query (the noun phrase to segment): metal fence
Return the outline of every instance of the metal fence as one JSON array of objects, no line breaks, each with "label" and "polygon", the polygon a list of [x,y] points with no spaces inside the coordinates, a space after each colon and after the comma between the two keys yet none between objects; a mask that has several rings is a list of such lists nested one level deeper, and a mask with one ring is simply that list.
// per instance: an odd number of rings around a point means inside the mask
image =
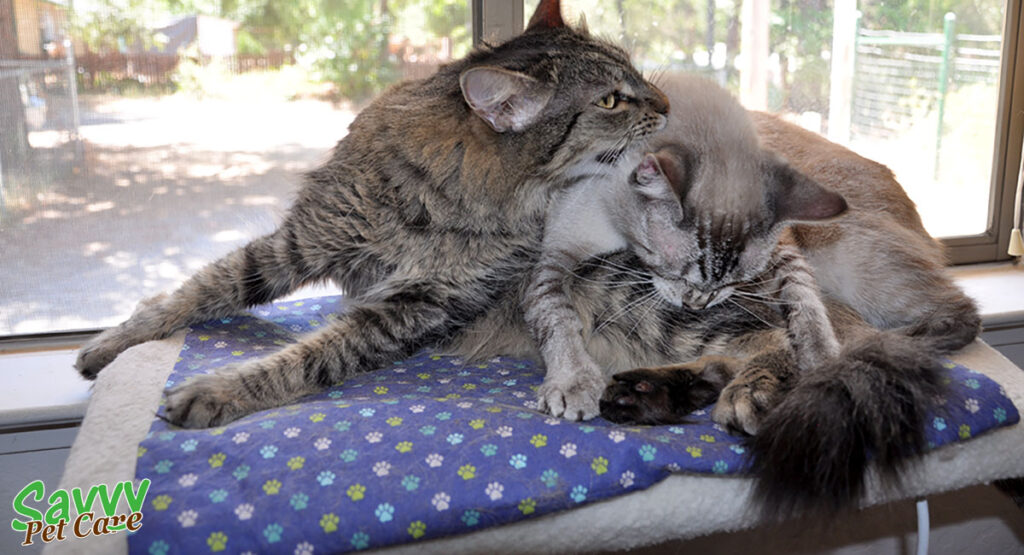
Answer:
[{"label": "metal fence", "polygon": [[980,35],[956,34],[956,16],[950,13],[945,16],[943,33],[915,33],[861,29],[858,22],[851,117],[851,135],[855,137],[890,138],[902,134],[922,118],[936,112],[937,121],[935,131],[935,168],[937,172],[942,142],[946,101],[949,94],[961,87],[977,84],[998,85],[1001,48],[1001,35]]}]

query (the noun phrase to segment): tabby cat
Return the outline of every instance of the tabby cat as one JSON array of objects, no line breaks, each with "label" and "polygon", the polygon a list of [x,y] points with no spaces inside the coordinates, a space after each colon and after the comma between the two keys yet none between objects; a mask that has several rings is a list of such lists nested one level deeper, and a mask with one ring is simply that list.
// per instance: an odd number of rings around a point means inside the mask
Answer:
[{"label": "tabby cat", "polygon": [[535,261],[550,194],[639,146],[638,140],[663,127],[669,104],[662,93],[643,79],[622,49],[563,24],[558,0],[542,0],[524,33],[496,47],[484,46],[426,79],[400,84],[385,92],[358,116],[324,165],[309,173],[281,227],[204,268],[171,294],[144,301],[127,321],[99,335],[81,349],[75,366],[84,377],[93,378],[124,349],[145,341],[165,337],[186,325],[239,312],[247,307],[269,301],[308,283],[332,279],[350,297],[353,307],[327,327],[266,358],[232,366],[170,390],[165,411],[170,422],[187,427],[217,426],[258,410],[280,405],[454,337],[493,306],[507,291],[514,290]]}]

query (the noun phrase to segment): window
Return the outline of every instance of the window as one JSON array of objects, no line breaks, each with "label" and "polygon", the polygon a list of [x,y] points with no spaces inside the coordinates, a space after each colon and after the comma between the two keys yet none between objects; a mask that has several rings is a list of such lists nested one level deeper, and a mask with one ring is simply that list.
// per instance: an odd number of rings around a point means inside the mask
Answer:
[{"label": "window", "polygon": [[[1020,0],[858,2],[854,0],[697,1],[693,0],[566,0],[566,12],[584,14],[591,30],[624,44],[634,54],[634,62],[649,75],[674,71],[703,72],[731,90],[749,108],[775,112],[863,155],[888,165],[916,204],[929,232],[945,240],[956,263],[1004,258],[1010,222],[1008,215],[1019,162],[1021,123],[1010,121],[1013,86],[1019,56]],[[531,14],[538,1],[524,1],[525,14]]]},{"label": "window", "polygon": [[[361,103],[392,81],[429,74],[436,65],[465,54],[474,40],[499,40],[521,30],[537,0],[365,0],[352,2],[263,0],[212,2],[204,0],[0,0],[0,337],[97,329],[125,319],[140,298],[172,288],[206,263],[275,226],[305,171],[316,166],[344,133]],[[934,0],[862,3],[859,21],[854,0],[629,0],[564,0],[566,14],[585,13],[591,29],[625,43],[645,72],[684,70],[705,72],[739,94],[748,105],[777,111],[892,167],[922,208],[929,229],[945,238],[955,262],[993,261],[1005,253],[1024,119],[1024,87],[1024,59],[1020,52],[1021,0]],[[956,14],[954,27],[946,29],[946,11]]]}]

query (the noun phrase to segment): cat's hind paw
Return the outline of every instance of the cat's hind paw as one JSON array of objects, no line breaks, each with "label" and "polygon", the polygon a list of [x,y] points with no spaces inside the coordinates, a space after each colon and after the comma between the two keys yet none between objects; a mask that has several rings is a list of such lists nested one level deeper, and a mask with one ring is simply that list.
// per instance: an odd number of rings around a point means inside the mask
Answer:
[{"label": "cat's hind paw", "polygon": [[570,420],[588,420],[596,417],[600,413],[599,402],[605,384],[599,373],[595,375],[578,375],[572,380],[568,382],[546,379],[538,390],[539,409],[552,415]]},{"label": "cat's hind paw", "polygon": [[600,401],[601,416],[613,422],[627,424],[647,424],[652,425],[682,423],[691,412],[713,402],[718,393],[721,381],[716,372],[710,372],[702,365],[693,363],[666,367],[634,369],[614,375],[613,381],[606,389]]},{"label": "cat's hind paw", "polygon": [[729,429],[755,436],[763,420],[778,401],[779,379],[766,372],[751,375],[739,377],[725,387],[720,396],[718,402],[712,412],[712,421]]}]

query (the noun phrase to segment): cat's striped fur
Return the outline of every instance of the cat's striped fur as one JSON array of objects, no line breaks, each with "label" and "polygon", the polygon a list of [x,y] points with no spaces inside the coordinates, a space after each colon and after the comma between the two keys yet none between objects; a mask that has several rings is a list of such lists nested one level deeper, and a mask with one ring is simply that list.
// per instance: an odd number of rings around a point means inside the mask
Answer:
[{"label": "cat's striped fur", "polygon": [[[329,279],[344,288],[353,307],[329,326],[266,358],[234,366],[173,389],[167,397],[167,416],[173,423],[194,428],[221,424],[260,409],[277,406],[424,348],[451,340],[521,282],[535,260],[549,195],[594,167],[636,147],[637,140],[663,125],[667,99],[632,67],[625,51],[563,24],[557,1],[543,0],[525,33],[495,47],[485,46],[423,80],[394,86],[362,111],[324,165],[308,174],[295,202],[278,230],[241,248],[200,271],[172,294],[142,303],[131,319],[99,335],[81,350],[75,367],[90,379],[126,347],[166,335],[192,323],[236,313],[249,306],[274,299],[302,285]],[[611,95],[623,100],[620,110],[610,110],[601,105]]]}]

